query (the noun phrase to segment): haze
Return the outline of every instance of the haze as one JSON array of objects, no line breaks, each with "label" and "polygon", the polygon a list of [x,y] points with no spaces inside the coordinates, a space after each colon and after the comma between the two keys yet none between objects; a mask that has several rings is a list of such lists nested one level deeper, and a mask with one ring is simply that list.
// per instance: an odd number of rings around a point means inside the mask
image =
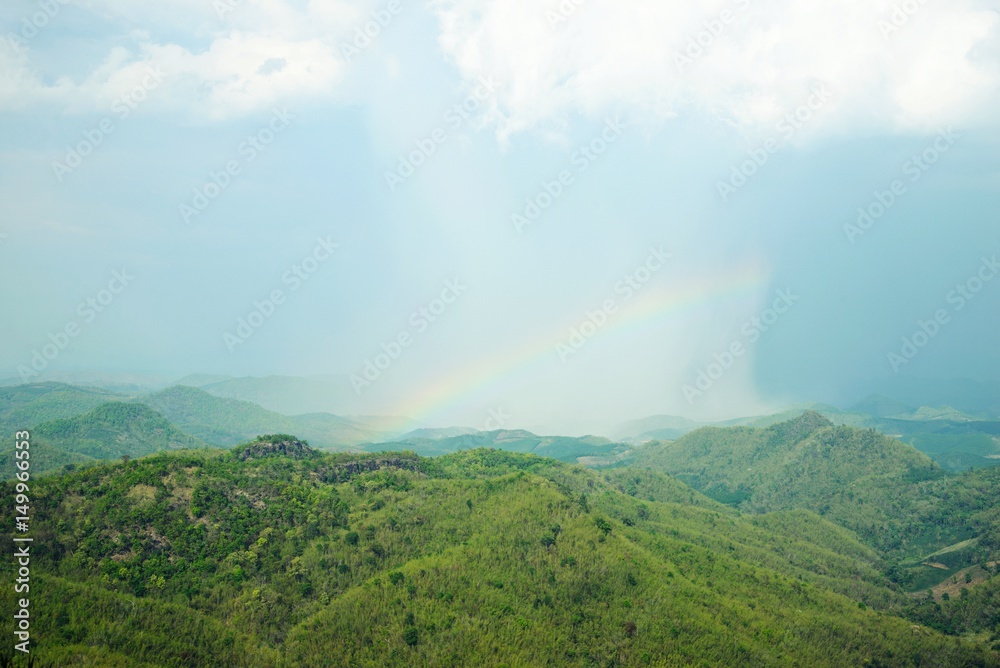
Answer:
[{"label": "haze", "polygon": [[123,374],[166,382],[189,374],[326,376],[343,389],[342,413],[407,415],[429,425],[482,425],[499,409],[515,424],[574,434],[650,413],[717,419],[755,414],[801,402],[844,403],[906,378],[1000,380],[998,229],[998,15],[996,3],[923,4],[902,15],[890,2],[838,2],[824,8],[803,1],[689,3],[594,0],[582,3],[459,0],[409,3],[172,0],[148,5],[105,1],[55,6],[42,28],[28,29],[41,5],[17,0],[0,8],[4,39],[0,40],[0,279],[3,283],[0,376],[30,382],[90,373]]}]

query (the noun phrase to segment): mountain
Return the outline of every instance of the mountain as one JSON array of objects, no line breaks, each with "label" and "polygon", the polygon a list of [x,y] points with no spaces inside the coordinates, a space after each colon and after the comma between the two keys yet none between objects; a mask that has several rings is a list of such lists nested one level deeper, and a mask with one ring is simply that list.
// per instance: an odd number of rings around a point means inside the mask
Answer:
[{"label": "mountain", "polygon": [[[206,447],[205,443],[177,429],[161,415],[145,405],[119,402],[103,403],[90,412],[74,417],[43,422],[30,430],[32,443],[31,456],[32,474],[36,475],[58,469],[67,464],[79,465],[91,463],[95,460],[116,459],[123,456],[140,457],[162,451]],[[13,446],[0,450],[0,460],[4,477],[11,477],[13,473]]]},{"label": "mountain", "polygon": [[[45,371],[45,377],[51,382],[81,387],[96,388],[123,395],[132,395],[151,391],[164,387],[168,384],[168,377],[154,374],[123,373],[96,371],[61,371],[50,369]],[[0,385],[18,385],[24,381],[12,378],[5,382],[0,380]]]},{"label": "mountain", "polygon": [[510,452],[529,453],[566,462],[575,462],[579,459],[591,457],[613,457],[629,450],[628,446],[599,437],[589,436],[581,437],[539,436],[524,430],[496,430],[487,432],[478,431],[449,437],[418,437],[361,445],[362,449],[369,452],[400,450],[411,451],[423,456],[436,456],[480,448],[494,448]]},{"label": "mountain", "polygon": [[121,400],[123,396],[113,392],[96,388],[80,387],[52,382],[24,384],[0,388],[0,429],[7,432],[29,429],[40,423],[55,419],[75,417],[92,410],[103,403]]},{"label": "mountain", "polygon": [[81,416],[45,422],[32,429],[32,436],[64,452],[74,453],[98,459],[118,458],[124,455],[139,457],[165,450],[200,448],[206,447],[205,443],[179,430],[160,414],[148,406],[132,403],[114,402],[100,405],[92,411]]},{"label": "mountain", "polygon": [[672,440],[680,437],[706,424],[695,422],[682,417],[663,415],[657,415],[621,423],[612,430],[614,438],[631,443],[641,443],[651,440]]},{"label": "mountain", "polygon": [[708,490],[711,496],[737,502],[755,512],[780,507],[801,506],[806,497],[821,498],[861,478],[875,476],[903,476],[917,470],[933,472],[937,468],[931,460],[910,447],[873,432],[834,426],[832,422],[815,412],[807,412],[796,419],[764,428],[737,427],[733,428],[707,427],[693,432],[674,442],[647,446],[636,451],[633,465],[661,470],[680,477],[699,489]]},{"label": "mountain", "polygon": [[869,384],[864,390],[863,395],[877,395],[911,407],[928,406],[952,406],[965,413],[973,415],[980,419],[1000,418],[1000,382],[992,381],[978,381],[966,378],[944,379],[929,379],[902,375],[891,377],[877,383]]},{"label": "mountain", "polygon": [[741,426],[764,427],[794,419],[806,411],[813,411],[827,416],[840,414],[839,409],[825,404],[803,404],[775,414],[744,417],[715,422],[696,422],[681,417],[661,415],[648,417],[623,423],[614,428],[613,432],[619,440],[637,445],[654,440],[675,440],[699,428],[708,426],[725,427]]},{"label": "mountain", "polygon": [[211,444],[225,446],[234,445],[262,433],[290,431],[291,422],[287,417],[264,409],[250,402],[218,398],[202,390],[191,387],[174,386],[159,392],[143,396],[136,400],[155,409],[181,429]]},{"label": "mountain", "polygon": [[[91,456],[62,450],[43,441],[32,441],[30,447],[31,473],[33,477],[61,470],[65,467],[75,468],[94,464],[99,461]],[[12,479],[18,471],[16,467],[16,451],[15,444],[11,442],[0,448],[0,479]]]},{"label": "mountain", "polygon": [[[596,472],[528,455],[481,449],[429,460],[410,454],[323,454],[285,436],[263,438],[229,451],[189,451],[100,466],[34,481],[34,534],[44,548],[32,553],[32,585],[60,607],[40,606],[32,622],[35,665],[170,666],[502,666],[541,665],[998,666],[1000,657],[980,643],[945,635],[900,616],[904,598],[883,574],[881,558],[849,533],[807,510],[744,517],[655,472]],[[0,503],[14,507],[14,485],[4,483]],[[14,588],[4,587],[0,597],[6,610],[14,607]],[[13,573],[10,559],[0,562],[5,577]]]},{"label": "mountain", "polygon": [[300,377],[271,375],[266,377],[226,377],[219,379],[208,376],[190,376],[178,383],[198,387],[216,396],[253,402],[269,410],[287,415],[316,413],[352,414],[362,412],[362,406],[347,376],[320,376]]},{"label": "mountain", "polygon": [[848,412],[860,413],[877,417],[889,417],[911,413],[914,409],[900,402],[896,401],[880,395],[871,395],[857,403],[848,409]]},{"label": "mountain", "polygon": [[935,410],[923,407],[907,415],[863,421],[869,426],[885,434],[892,435],[920,450],[948,470],[957,471],[978,466],[993,466],[993,458],[1000,457],[1000,421],[975,420],[965,414],[944,408]]},{"label": "mountain", "polygon": [[[983,420],[948,406],[935,408],[926,406],[914,408],[886,398],[874,395],[845,411],[828,405],[814,404],[805,409],[823,416],[834,424],[876,430],[885,435],[897,438],[917,448],[947,470],[956,471],[996,465],[1000,460],[1000,421]],[[640,445],[654,441],[676,440],[702,427],[765,427],[795,419],[805,412],[800,407],[772,415],[741,418],[714,423],[697,423],[667,416],[655,416],[620,425],[616,431],[622,441],[635,445]]]},{"label": "mountain", "polygon": [[477,433],[480,430],[466,427],[450,427],[446,428],[422,428],[414,430],[397,437],[396,441],[406,441],[412,439],[420,439],[437,440],[459,436],[463,436]]},{"label": "mountain", "polygon": [[221,398],[194,387],[176,386],[136,399],[154,408],[183,430],[213,445],[230,446],[264,433],[298,433],[318,447],[337,448],[353,446],[382,436],[383,432],[349,419],[325,413],[288,416],[267,410],[249,401]]},{"label": "mountain", "polygon": [[[1000,556],[1000,516],[991,510],[1000,491],[1000,469],[990,468],[963,475],[950,475],[914,448],[869,429],[835,426],[819,414],[807,413],[795,420],[766,428],[704,428],[671,443],[652,444],[635,451],[630,466],[674,475],[711,498],[751,514],[804,509],[812,511],[850,530],[898,566],[894,579],[909,590],[923,590],[975,563],[990,561]],[[949,557],[930,559],[929,555],[944,549]]]}]

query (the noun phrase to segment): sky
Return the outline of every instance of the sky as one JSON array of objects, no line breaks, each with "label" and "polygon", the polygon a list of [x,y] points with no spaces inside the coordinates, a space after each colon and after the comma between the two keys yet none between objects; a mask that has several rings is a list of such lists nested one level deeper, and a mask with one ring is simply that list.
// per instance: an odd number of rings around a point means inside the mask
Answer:
[{"label": "sky", "polygon": [[790,402],[838,402],[853,389],[907,376],[1000,381],[1000,233],[1000,133],[1000,2],[741,0],[683,3],[654,0],[454,0],[406,1],[176,0],[142,3],[105,0],[11,0],[0,7],[0,308],[0,376],[30,383],[82,371],[158,375],[330,375],[341,380],[355,412],[407,415],[431,424],[476,424],[499,409],[515,423],[578,432],[592,423],[660,414],[716,419],[767,412]]}]

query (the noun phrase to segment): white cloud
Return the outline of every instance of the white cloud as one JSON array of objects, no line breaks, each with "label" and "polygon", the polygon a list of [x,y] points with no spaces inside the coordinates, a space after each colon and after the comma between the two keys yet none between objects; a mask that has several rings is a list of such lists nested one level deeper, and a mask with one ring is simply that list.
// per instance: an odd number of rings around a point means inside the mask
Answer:
[{"label": "white cloud", "polygon": [[[825,83],[836,95],[807,133],[842,128],[905,131],[989,121],[998,100],[1000,49],[996,48],[1000,19],[995,0],[958,0],[948,4],[917,0],[837,0],[826,4],[808,0],[712,0],[702,3],[649,0],[429,0],[440,24],[440,47],[468,82],[489,76],[505,82],[489,116],[502,138],[527,129],[558,133],[574,113],[598,117],[619,112],[635,122],[658,122],[685,110],[700,110],[749,133],[768,128],[805,101],[813,87]],[[362,94],[344,85],[354,63],[346,62],[339,47],[386,0],[164,0],[154,3],[90,0],[66,7],[44,30],[54,30],[90,12],[80,26],[103,31],[91,38],[109,43],[103,60],[81,77],[41,70],[32,52],[43,39],[20,51],[0,39],[0,111],[48,107],[72,113],[107,110],[111,102],[141,81],[148,66],[159,66],[169,77],[144,109],[212,121],[236,117],[274,106]],[[916,8],[892,34],[884,35],[878,21],[891,21],[895,4]],[[700,34],[707,46],[681,68],[676,59]],[[732,18],[725,26],[720,21],[726,10]],[[403,1],[406,12],[418,9]]]},{"label": "white cloud", "polygon": [[[494,113],[501,137],[532,127],[557,127],[575,112],[594,116],[621,111],[635,118],[662,119],[689,108],[704,110],[748,132],[771,127],[778,119],[803,103],[814,86],[825,83],[836,95],[812,129],[924,130],[941,125],[990,121],[997,102],[998,67],[995,48],[988,55],[983,47],[998,37],[998,12],[972,0],[938,3],[909,1],[916,10],[891,31],[880,28],[879,20],[891,21],[895,3],[852,0],[818,3],[813,0],[731,0],[697,3],[665,0],[537,0],[433,0],[441,27],[440,45],[467,79],[491,74],[506,82]],[[676,59],[708,23],[718,35],[702,34],[705,50],[680,67]],[[726,26],[716,22],[726,10],[732,18]],[[563,20],[558,8],[575,6]]]},{"label": "white cloud", "polygon": [[[339,45],[354,29],[366,23],[373,1],[312,0],[302,8],[281,0],[171,0],[149,4],[106,0],[91,0],[86,7],[93,16],[119,32],[95,36],[110,42],[106,57],[84,76],[73,79],[64,75],[39,72],[31,56],[39,41],[34,36],[20,49],[6,39],[0,40],[0,111],[29,109],[44,106],[72,113],[108,110],[113,101],[140,83],[150,68],[160,68],[166,76],[163,85],[144,107],[205,120],[222,120],[282,104],[334,97],[348,70]],[[65,12],[56,19],[69,21]],[[139,31],[133,26],[148,26]]]}]

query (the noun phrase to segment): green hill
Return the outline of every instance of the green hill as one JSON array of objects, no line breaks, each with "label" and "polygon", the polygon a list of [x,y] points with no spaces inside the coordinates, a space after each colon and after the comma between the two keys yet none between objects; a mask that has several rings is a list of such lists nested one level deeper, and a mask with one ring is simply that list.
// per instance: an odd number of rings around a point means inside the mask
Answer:
[{"label": "green hill", "polygon": [[80,387],[52,382],[45,382],[4,387],[0,387],[0,427],[6,432],[29,429],[43,422],[64,418],[76,417],[92,410],[104,403],[121,400],[122,396],[102,389]]},{"label": "green hill", "polygon": [[529,453],[566,462],[574,462],[587,457],[609,457],[627,451],[630,447],[601,437],[587,436],[583,437],[539,436],[524,430],[497,430],[493,431],[478,431],[445,437],[415,437],[380,443],[368,443],[361,446],[365,451],[374,452],[400,450],[412,451],[422,456],[437,456],[480,448],[494,448],[510,452]]},{"label": "green hill", "polygon": [[[257,666],[536,666],[670,666],[693,665],[856,666],[998,666],[998,656],[974,644],[938,634],[899,617],[901,595],[881,573],[879,557],[846,532],[808,511],[745,517],[655,473],[596,472],[529,455],[479,449],[427,460],[412,454],[322,454],[286,436],[265,437],[229,452],[185,450],[34,481],[32,586],[39,588],[33,624],[36,665]],[[4,482],[1,503],[13,507],[14,485]],[[6,586],[0,597],[9,610],[15,593]],[[4,577],[12,577],[10,559],[0,562]],[[5,534],[3,550],[14,549]]]},{"label": "green hill", "polygon": [[904,479],[932,477],[941,472],[930,459],[908,446],[870,430],[837,427],[817,413],[807,412],[797,419],[761,429],[745,427],[700,429],[674,442],[647,446],[636,451],[632,465],[661,470],[677,476],[715,498],[753,512],[795,508],[828,509],[829,503],[853,486],[869,487],[881,478],[888,479],[891,486]]},{"label": "green hill", "polygon": [[1000,559],[1000,512],[993,509],[1000,492],[1000,468],[989,468],[951,476],[913,448],[873,431],[834,426],[817,414],[808,413],[793,421],[766,428],[700,429],[675,442],[649,445],[636,451],[631,466],[675,475],[715,500],[748,513],[809,510],[855,533],[864,543],[878,550],[889,564],[887,573],[906,590],[923,591],[973,565]]},{"label": "green hill", "polygon": [[[39,475],[60,470],[67,466],[74,467],[90,465],[99,461],[93,457],[73,452],[67,452],[42,441],[35,440],[30,447],[31,471],[32,475]],[[15,467],[15,456],[16,450],[14,444],[11,442],[0,449],[0,478],[5,479],[12,478],[17,471]]]},{"label": "green hill", "polygon": [[103,404],[88,413],[77,417],[50,421],[37,425],[31,432],[33,439],[41,441],[62,452],[98,459],[115,459],[123,456],[140,457],[162,451],[206,447],[202,441],[180,431],[161,415],[151,408],[141,404],[115,402]]},{"label": "green hill", "polygon": [[220,446],[231,446],[264,433],[287,432],[298,433],[318,447],[343,448],[377,438],[381,433],[349,419],[324,413],[302,415],[291,417],[267,410],[249,401],[218,397],[195,387],[174,386],[160,392],[142,397],[137,400],[154,408],[183,430],[209,443]]},{"label": "green hill", "polygon": [[[812,412],[821,415],[833,424],[865,429],[873,429],[885,435],[902,440],[927,455],[945,470],[956,471],[997,465],[993,458],[1000,457],[1000,421],[978,419],[949,407],[933,408],[924,406],[914,409],[881,397],[873,396],[844,412],[831,406],[813,405]],[[766,427],[792,420],[804,414],[800,408],[773,415],[737,419],[711,424],[699,424],[667,416],[656,416],[620,425],[617,434],[628,443],[641,444],[656,440],[676,440],[702,427]]]}]

